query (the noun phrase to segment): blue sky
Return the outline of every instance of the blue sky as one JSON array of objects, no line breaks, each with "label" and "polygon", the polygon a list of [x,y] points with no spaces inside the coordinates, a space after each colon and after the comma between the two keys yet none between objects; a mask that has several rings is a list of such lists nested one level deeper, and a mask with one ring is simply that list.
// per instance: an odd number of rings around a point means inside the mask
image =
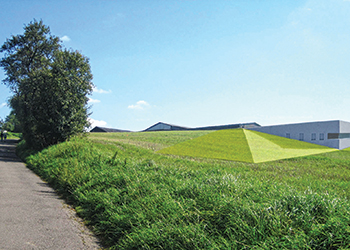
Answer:
[{"label": "blue sky", "polygon": [[[337,119],[350,121],[350,0],[293,0],[287,1],[265,0],[201,0],[118,0],[83,0],[67,1],[54,0],[0,0],[0,44],[12,35],[22,34],[24,25],[35,19],[41,20],[50,27],[52,34],[61,38],[65,47],[77,50],[89,58],[96,88],[91,98],[91,118],[94,125],[138,131],[146,128],[160,121],[190,127],[249,122],[256,122],[263,125]],[[11,93],[2,83],[0,87],[0,117],[5,118],[10,110],[5,104]],[[4,79],[4,72],[0,69],[0,78]]]}]

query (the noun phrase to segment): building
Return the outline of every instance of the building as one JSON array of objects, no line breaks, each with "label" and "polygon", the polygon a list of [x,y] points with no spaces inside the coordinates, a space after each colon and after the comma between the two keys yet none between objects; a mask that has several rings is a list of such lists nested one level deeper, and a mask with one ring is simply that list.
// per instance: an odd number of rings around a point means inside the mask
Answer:
[{"label": "building", "polygon": [[109,133],[114,132],[131,132],[127,130],[113,129],[115,128],[109,128],[99,127],[97,126],[95,127],[91,130],[89,131],[93,133],[96,132],[111,132]]},{"label": "building", "polygon": [[208,126],[204,127],[200,127],[189,129],[192,130],[217,130],[230,129],[243,128],[247,129],[251,128],[260,127],[260,125],[254,122],[250,122],[252,123],[242,123],[236,124],[220,125]]},{"label": "building", "polygon": [[202,127],[192,128],[175,125],[165,123],[161,122],[159,122],[144,130],[142,131],[157,131],[184,130],[218,130],[227,129],[244,128],[248,128],[259,127],[260,125],[254,122],[255,123],[246,123],[234,124],[222,125],[218,125]]},{"label": "building", "polygon": [[173,131],[184,130],[189,130],[189,128],[175,125],[165,123],[161,122],[159,122],[144,130],[143,131],[168,131],[175,130]]},{"label": "building", "polygon": [[248,129],[252,130],[270,134],[288,138],[312,143],[338,149],[342,149],[350,147],[350,123],[348,122],[338,120],[334,120],[330,121],[324,121],[289,124],[257,127]]},{"label": "building", "polygon": [[[216,130],[242,128],[253,130],[265,133],[288,138],[307,142],[325,146],[338,149],[342,149],[350,147],[350,123],[348,122],[337,120],[330,121],[323,121],[288,124],[265,126],[261,126],[254,122],[223,125],[208,126],[204,127],[191,128],[160,122],[159,122],[142,131],[179,131],[208,130]],[[98,127],[96,127],[89,132],[129,132],[131,131],[117,129]]]}]

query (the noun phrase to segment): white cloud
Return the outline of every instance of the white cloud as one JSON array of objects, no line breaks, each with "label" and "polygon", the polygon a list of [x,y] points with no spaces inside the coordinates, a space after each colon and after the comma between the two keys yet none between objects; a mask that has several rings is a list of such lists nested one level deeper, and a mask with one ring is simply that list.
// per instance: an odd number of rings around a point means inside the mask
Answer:
[{"label": "white cloud", "polygon": [[60,40],[64,42],[69,42],[71,39],[67,36],[66,35],[60,38]]},{"label": "white cloud", "polygon": [[97,93],[106,94],[113,92],[110,90],[107,91],[102,89],[97,89],[99,88],[95,87],[93,88],[93,92]]},{"label": "white cloud", "polygon": [[107,124],[108,123],[102,120],[97,120],[90,118],[88,118],[88,120],[90,123],[91,124],[88,130],[88,131],[97,126],[101,127],[105,127]]},{"label": "white cloud", "polygon": [[128,108],[131,109],[143,109],[149,106],[149,104],[145,101],[141,100],[139,101],[134,105],[129,105]]},{"label": "white cloud", "polygon": [[89,98],[89,101],[87,102],[92,103],[99,103],[102,101],[95,99]]},{"label": "white cloud", "polygon": [[7,104],[6,103],[2,103],[1,105],[0,103],[0,108],[7,106]]}]

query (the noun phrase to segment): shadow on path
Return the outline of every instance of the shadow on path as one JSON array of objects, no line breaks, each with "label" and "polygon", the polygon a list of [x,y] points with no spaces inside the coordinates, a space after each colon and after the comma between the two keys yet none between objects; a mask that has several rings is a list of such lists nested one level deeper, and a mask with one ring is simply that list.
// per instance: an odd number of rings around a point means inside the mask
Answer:
[{"label": "shadow on path", "polygon": [[22,162],[17,156],[15,152],[16,145],[20,141],[16,139],[8,139],[4,141],[0,141],[0,161],[9,162]]}]

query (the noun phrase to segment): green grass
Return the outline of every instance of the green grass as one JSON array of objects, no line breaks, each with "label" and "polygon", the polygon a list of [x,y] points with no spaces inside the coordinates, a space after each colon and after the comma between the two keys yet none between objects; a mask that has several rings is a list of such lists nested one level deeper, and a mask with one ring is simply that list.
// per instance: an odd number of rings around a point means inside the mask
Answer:
[{"label": "green grass", "polygon": [[277,136],[249,130],[244,130],[247,140],[249,144],[253,159],[253,162],[258,163],[260,162],[273,161],[277,160],[304,156],[329,152],[336,151],[338,150],[319,145],[300,141],[285,138]]},{"label": "green grass", "polygon": [[7,135],[7,139],[21,139],[22,138],[22,134],[20,133],[8,132]]},{"label": "green grass", "polygon": [[194,138],[202,136],[211,132],[212,131],[157,131],[153,132],[132,132],[110,133],[89,133],[89,138],[97,142],[121,142],[138,146],[153,150],[159,150],[166,147],[171,146],[184,141],[190,140]]},{"label": "green grass", "polygon": [[[157,154],[153,150],[109,139],[96,141],[96,138],[75,139],[52,147],[27,158],[27,165],[53,186],[67,199],[73,204],[78,212],[111,249],[346,249],[350,248],[350,152],[346,150],[256,164],[208,159],[182,158]],[[170,138],[164,145],[179,140]],[[236,137],[242,138],[242,134],[236,133]],[[159,139],[153,138],[160,144]]]},{"label": "green grass", "polygon": [[235,161],[253,162],[252,155],[243,129],[231,129],[229,130],[221,130],[210,133],[194,139],[182,142],[170,147],[163,149],[157,152],[163,154],[178,155],[195,157],[230,160]]},{"label": "green grass", "polygon": [[158,153],[164,154],[185,156],[205,158],[219,159],[237,161],[256,163],[303,156],[328,152],[334,151],[337,149],[332,149],[327,147],[285,138],[254,131],[242,129],[231,129],[229,130],[222,130],[210,133],[194,139],[185,141],[169,147],[159,150]]}]

